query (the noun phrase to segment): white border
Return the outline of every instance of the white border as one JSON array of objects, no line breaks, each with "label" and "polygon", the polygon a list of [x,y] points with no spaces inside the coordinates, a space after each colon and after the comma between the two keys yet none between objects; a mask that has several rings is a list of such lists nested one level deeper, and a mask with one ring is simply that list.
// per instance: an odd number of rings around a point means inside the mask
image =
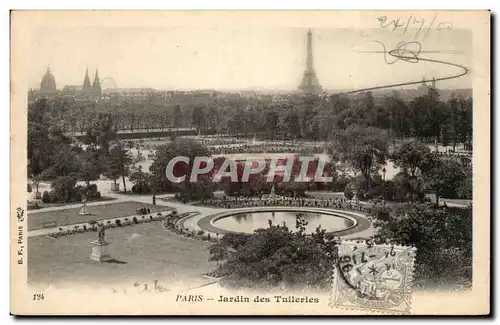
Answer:
[{"label": "white border", "polygon": [[[347,2],[321,1],[314,0],[302,1],[289,1],[271,2],[267,0],[239,1],[225,1],[215,0],[209,1],[195,0],[172,1],[167,4],[163,1],[137,1],[123,0],[119,2],[119,6],[110,1],[99,0],[73,1],[55,1],[47,2],[15,0],[3,0],[0,5],[2,9],[1,14],[2,48],[1,54],[2,70],[1,86],[3,106],[0,110],[2,125],[0,129],[1,134],[0,138],[2,151],[8,150],[10,133],[9,127],[10,115],[9,109],[10,105],[9,92],[10,75],[9,24],[9,8],[24,9],[213,9],[247,9],[251,10],[260,9],[359,9],[363,10],[374,9],[375,3],[379,9],[493,9],[493,12],[498,11],[499,4],[498,0],[492,1],[479,0],[464,2],[465,7],[458,7],[463,3],[455,2],[442,2],[423,0],[416,2],[389,1],[379,2],[351,0]],[[10,189],[5,185],[10,183],[9,166],[10,159],[2,159],[1,163],[4,171],[1,175],[1,205],[3,212],[4,223],[7,223]],[[13,318],[8,316],[10,301],[9,290],[3,289],[1,299],[3,308],[2,317],[13,323]],[[4,261],[9,260],[9,227],[3,226],[3,237],[2,256]],[[9,272],[9,263],[2,263],[2,277],[5,281]],[[494,236],[492,247],[499,247]],[[495,199],[500,203],[500,195],[497,191]],[[495,230],[497,234],[499,230],[499,223],[497,220]],[[498,41],[498,33],[494,33],[494,41]],[[82,322],[87,323],[96,321],[94,318]],[[419,321],[427,323],[432,320],[426,319]],[[167,322],[177,322],[178,320],[168,319]],[[498,85],[492,92],[498,93]],[[497,106],[497,100],[495,100],[493,108]],[[34,320],[25,320],[26,323],[30,323]],[[184,319],[183,322],[189,322],[192,320]],[[499,122],[498,113],[495,122]],[[356,323],[364,320],[355,319]],[[468,319],[473,323],[478,320]],[[273,318],[273,322],[281,321]],[[335,318],[335,322],[343,321]]]}]

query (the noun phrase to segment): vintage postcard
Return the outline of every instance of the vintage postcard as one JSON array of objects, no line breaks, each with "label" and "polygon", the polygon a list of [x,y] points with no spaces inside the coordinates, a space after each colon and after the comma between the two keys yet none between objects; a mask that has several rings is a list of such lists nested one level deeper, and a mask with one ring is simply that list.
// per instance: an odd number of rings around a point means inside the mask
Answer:
[{"label": "vintage postcard", "polygon": [[490,12],[484,11],[83,11],[11,11],[11,313],[17,315],[489,315],[490,308]]}]

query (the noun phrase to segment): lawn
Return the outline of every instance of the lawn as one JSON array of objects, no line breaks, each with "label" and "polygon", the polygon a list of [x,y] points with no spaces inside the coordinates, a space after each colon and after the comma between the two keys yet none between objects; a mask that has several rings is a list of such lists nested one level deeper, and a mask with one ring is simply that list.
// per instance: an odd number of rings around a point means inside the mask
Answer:
[{"label": "lawn", "polygon": [[165,230],[158,221],[121,228],[116,228],[106,231],[106,240],[110,243],[108,249],[111,256],[116,261],[109,263],[101,263],[90,260],[91,246],[90,241],[96,239],[96,232],[84,233],[65,236],[54,239],[44,236],[28,237],[28,280],[31,285],[48,285],[63,286],[69,284],[84,284],[90,286],[98,286],[118,284],[132,284],[136,282],[152,281],[157,280],[166,287],[179,285],[186,286],[197,285],[207,281],[201,275],[215,269],[215,264],[207,261],[209,256],[207,249],[210,243],[188,239]]},{"label": "lawn", "polygon": [[[52,207],[56,207],[63,206],[67,204],[72,204],[81,203],[79,202],[72,202],[62,203],[64,202],[56,203],[44,203],[39,201],[39,209],[47,208]],[[116,198],[110,197],[102,196],[99,198],[94,198],[87,200],[87,203],[99,202],[116,200]],[[39,210],[33,208],[34,204],[29,204],[28,206],[28,210]]]},{"label": "lawn", "polygon": [[[453,199],[441,198],[440,196],[439,200],[439,204],[444,204],[444,202],[458,205],[461,206],[466,207],[473,202],[471,199]],[[435,194],[426,194],[426,198],[427,197],[432,201],[430,202],[435,202],[436,198]]]},{"label": "lawn", "polygon": [[164,211],[169,209],[169,207],[138,202],[128,201],[126,202],[112,203],[95,206],[88,206],[87,208],[90,215],[83,216],[78,214],[80,212],[80,208],[76,208],[34,213],[28,213],[28,230],[40,229],[44,227],[43,224],[54,221],[59,226],[64,225],[68,225],[86,222],[93,220],[101,220],[116,217],[121,217],[130,216],[136,214],[136,209],[142,207],[150,208],[151,212]]}]

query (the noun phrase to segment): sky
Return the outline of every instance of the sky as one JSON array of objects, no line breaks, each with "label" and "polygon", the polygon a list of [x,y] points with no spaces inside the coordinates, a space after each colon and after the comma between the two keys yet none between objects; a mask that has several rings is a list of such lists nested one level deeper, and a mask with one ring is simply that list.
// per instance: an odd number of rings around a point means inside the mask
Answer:
[{"label": "sky", "polygon": [[[30,30],[26,51],[33,54],[26,77],[29,87],[37,88],[48,65],[54,75],[59,89],[67,85],[82,85],[87,66],[92,81],[97,68],[101,79],[112,77],[119,87],[149,87],[159,89],[208,89],[231,90],[243,89],[268,90],[295,90],[301,81],[306,59],[306,38],[307,28],[302,27],[241,25],[233,27],[225,25],[186,26],[74,26],[41,26]],[[421,53],[419,57],[442,60],[471,67],[472,61],[472,32],[462,29],[434,29],[415,37],[416,31],[412,29],[403,35],[402,31],[395,32],[389,28],[328,28],[312,25],[314,66],[319,80],[324,89],[355,89],[459,74],[461,69],[440,64],[425,62],[412,63],[401,61],[391,64],[384,62],[384,53],[360,53],[360,51],[383,51],[382,42],[388,50],[395,48],[400,41],[408,42],[416,39],[421,45],[423,51],[438,51],[442,53]],[[472,80],[470,75],[453,80],[440,82],[439,88],[470,88]],[[105,82],[104,86],[112,86]]]}]

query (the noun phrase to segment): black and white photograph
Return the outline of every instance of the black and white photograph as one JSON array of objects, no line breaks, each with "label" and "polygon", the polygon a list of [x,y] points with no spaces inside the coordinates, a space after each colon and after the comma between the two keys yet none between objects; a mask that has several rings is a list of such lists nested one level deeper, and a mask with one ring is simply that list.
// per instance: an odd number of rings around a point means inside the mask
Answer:
[{"label": "black and white photograph", "polygon": [[489,313],[490,197],[490,13],[486,11],[245,12],[187,11],[12,11],[11,18],[12,87],[11,128],[11,248],[12,314],[206,315],[485,315]]}]

